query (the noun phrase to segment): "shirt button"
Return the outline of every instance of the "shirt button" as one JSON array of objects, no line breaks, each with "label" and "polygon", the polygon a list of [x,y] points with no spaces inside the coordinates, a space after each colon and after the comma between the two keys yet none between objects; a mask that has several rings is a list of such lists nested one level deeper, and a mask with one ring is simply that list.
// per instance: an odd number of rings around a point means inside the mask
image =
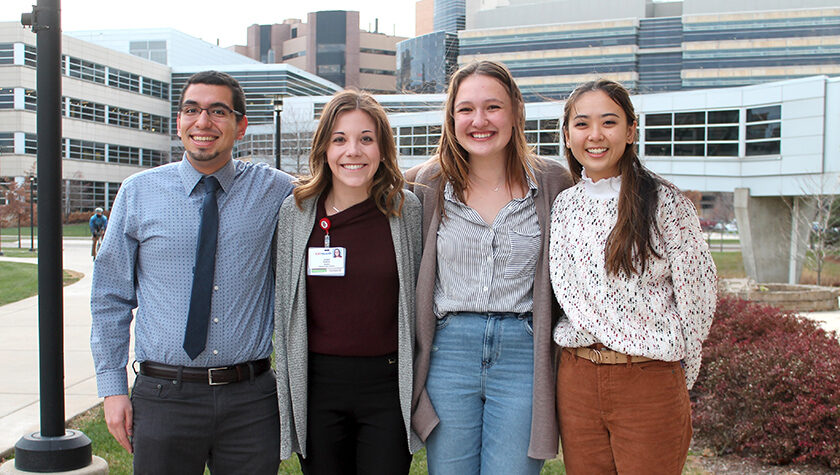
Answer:
[{"label": "shirt button", "polygon": [[219,286],[217,285],[215,285],[214,288],[214,290],[219,290]]},{"label": "shirt button", "polygon": [[219,322],[219,318],[215,318],[212,320],[216,323],[217,323]]},{"label": "shirt button", "polygon": [[219,351],[215,349],[214,348],[213,353],[214,355],[218,355]]},{"label": "shirt button", "polygon": [[491,255],[490,254],[487,258],[488,261],[492,261],[493,260],[493,256]]},{"label": "shirt button", "polygon": [[486,285],[484,288],[483,286],[483,291],[486,291],[484,292],[488,291],[488,287]]}]

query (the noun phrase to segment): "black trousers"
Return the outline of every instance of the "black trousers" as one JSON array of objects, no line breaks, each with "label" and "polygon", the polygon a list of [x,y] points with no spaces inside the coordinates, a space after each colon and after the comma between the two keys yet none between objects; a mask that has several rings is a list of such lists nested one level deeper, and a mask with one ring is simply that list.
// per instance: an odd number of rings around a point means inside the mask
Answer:
[{"label": "black trousers", "polygon": [[131,396],[134,415],[134,432],[132,443],[134,450],[134,474],[165,474],[181,475],[202,474],[206,464],[212,474],[255,474],[276,475],[279,465],[279,441],[280,429],[274,372],[269,370],[249,381],[213,386],[203,383],[181,382],[138,375]]},{"label": "black trousers", "polygon": [[310,353],[308,379],[307,457],[300,460],[304,475],[395,475],[408,473],[412,458],[408,448],[406,431],[400,408],[398,387],[396,354],[376,357],[353,357],[333,356]]}]

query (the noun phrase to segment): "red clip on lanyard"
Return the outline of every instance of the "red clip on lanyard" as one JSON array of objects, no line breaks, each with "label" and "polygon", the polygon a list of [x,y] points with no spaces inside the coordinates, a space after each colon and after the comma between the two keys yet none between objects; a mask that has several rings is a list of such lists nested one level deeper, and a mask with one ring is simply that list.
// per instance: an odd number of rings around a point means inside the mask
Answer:
[{"label": "red clip on lanyard", "polygon": [[329,219],[325,217],[320,220],[319,224],[321,228],[325,231],[324,247],[330,248],[330,240],[329,231],[331,224]]}]

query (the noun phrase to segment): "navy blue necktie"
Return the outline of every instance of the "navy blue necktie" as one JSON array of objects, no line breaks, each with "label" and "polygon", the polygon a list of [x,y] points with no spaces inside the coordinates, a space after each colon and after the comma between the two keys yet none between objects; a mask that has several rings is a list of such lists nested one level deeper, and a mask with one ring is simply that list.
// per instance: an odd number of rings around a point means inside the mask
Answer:
[{"label": "navy blue necktie", "polygon": [[220,186],[218,180],[212,176],[205,176],[203,179],[205,194],[202,207],[192,289],[188,317],[183,346],[190,358],[194,360],[205,348],[210,315],[212,291],[214,276],[219,220],[216,193]]}]

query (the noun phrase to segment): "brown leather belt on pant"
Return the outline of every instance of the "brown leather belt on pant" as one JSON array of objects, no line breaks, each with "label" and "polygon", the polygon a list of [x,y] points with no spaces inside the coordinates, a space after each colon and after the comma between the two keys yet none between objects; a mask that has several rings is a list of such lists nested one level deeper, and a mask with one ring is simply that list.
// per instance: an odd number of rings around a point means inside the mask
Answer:
[{"label": "brown leather belt on pant", "polygon": [[580,347],[578,348],[564,348],[564,350],[569,352],[574,355],[581,358],[586,359],[595,364],[617,364],[636,363],[650,361],[654,359],[642,356],[629,356],[606,348],[598,349],[587,347]]},{"label": "brown leather belt on pant", "polygon": [[270,368],[270,362],[268,358],[229,366],[209,368],[182,367],[168,365],[147,361],[140,363],[140,374],[146,376],[157,378],[179,380],[185,382],[197,382],[212,385],[220,385],[243,381],[262,374]]}]

